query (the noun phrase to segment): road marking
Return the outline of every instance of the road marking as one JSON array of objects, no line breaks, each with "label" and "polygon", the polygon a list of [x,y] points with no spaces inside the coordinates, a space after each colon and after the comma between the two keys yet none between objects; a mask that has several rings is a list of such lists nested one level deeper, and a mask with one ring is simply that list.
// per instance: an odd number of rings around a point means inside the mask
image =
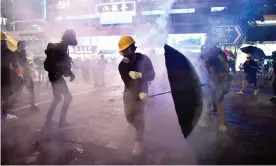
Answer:
[{"label": "road marking", "polygon": [[[107,88],[116,87],[121,85],[111,85],[113,86],[109,86],[102,88],[90,90],[88,90],[81,92],[73,94],[71,95],[73,96],[77,96],[90,93],[91,92],[93,92],[106,89]],[[23,106],[13,109],[12,111],[14,112],[25,109],[30,107],[31,106],[30,104],[28,105]],[[53,100],[48,100],[46,101],[35,103],[37,106],[40,105],[48,103],[49,103]]]}]

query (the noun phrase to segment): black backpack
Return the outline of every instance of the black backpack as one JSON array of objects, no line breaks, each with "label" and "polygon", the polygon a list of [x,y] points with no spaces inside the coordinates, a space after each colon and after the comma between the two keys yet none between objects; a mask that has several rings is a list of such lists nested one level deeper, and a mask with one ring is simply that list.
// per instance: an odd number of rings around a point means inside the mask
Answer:
[{"label": "black backpack", "polygon": [[68,54],[66,48],[65,50],[61,43],[50,43],[47,45],[47,49],[45,50],[46,58],[44,62],[44,69],[49,72],[55,72],[60,73],[64,75],[70,71],[71,71],[71,59]]}]

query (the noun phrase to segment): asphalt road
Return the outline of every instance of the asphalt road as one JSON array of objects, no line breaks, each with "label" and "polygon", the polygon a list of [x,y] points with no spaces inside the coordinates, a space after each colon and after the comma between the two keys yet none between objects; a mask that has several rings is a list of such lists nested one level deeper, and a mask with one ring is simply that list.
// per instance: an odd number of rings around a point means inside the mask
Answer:
[{"label": "asphalt road", "polygon": [[236,94],[237,89],[233,89],[224,99],[228,131],[224,132],[219,131],[216,116],[207,128],[197,126],[191,135],[185,140],[181,133],[173,106],[172,99],[169,94],[157,97],[149,101],[146,113],[146,130],[144,144],[144,154],[138,157],[132,157],[132,152],[134,137],[134,129],[126,122],[123,109],[122,94],[123,87],[118,79],[110,82],[107,88],[95,88],[88,84],[70,83],[69,87],[73,95],[73,102],[68,112],[67,120],[73,125],[62,130],[57,127],[60,111],[60,105],[57,109],[54,119],[54,124],[51,130],[44,130],[43,126],[49,105],[52,98],[51,89],[43,86],[36,86],[37,102],[39,107],[39,111],[30,110],[28,104],[28,92],[23,93],[12,112],[18,116],[18,120],[2,120],[2,147],[1,152],[2,164],[276,164],[276,131],[276,107],[268,101],[270,94],[265,91],[256,96],[249,94],[242,96]]}]

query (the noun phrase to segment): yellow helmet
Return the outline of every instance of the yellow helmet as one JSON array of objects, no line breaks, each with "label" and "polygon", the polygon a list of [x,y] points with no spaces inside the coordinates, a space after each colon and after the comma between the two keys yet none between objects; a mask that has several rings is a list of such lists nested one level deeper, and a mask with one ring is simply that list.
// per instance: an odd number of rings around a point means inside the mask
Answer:
[{"label": "yellow helmet", "polygon": [[1,40],[7,40],[7,36],[6,33],[2,32],[1,33]]},{"label": "yellow helmet", "polygon": [[134,40],[131,36],[123,36],[119,41],[118,45],[119,47],[119,51],[123,51],[124,50],[136,42]]}]

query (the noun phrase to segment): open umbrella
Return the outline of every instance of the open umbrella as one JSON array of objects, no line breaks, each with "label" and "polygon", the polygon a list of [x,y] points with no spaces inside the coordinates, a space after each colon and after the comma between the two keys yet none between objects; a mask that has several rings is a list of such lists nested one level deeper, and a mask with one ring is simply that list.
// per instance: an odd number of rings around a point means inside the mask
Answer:
[{"label": "open umbrella", "polygon": [[[199,79],[197,74],[193,66],[190,62],[184,55],[168,45],[164,45],[165,53],[166,67],[167,69],[168,77],[171,89],[171,93],[174,101],[175,108],[184,138],[187,138],[193,130],[197,123],[201,115],[203,106],[202,91]],[[169,92],[164,92],[167,93]]]},{"label": "open umbrella", "polygon": [[253,57],[261,60],[265,58],[266,56],[263,50],[257,47],[253,46],[246,46],[248,47],[244,47],[240,49],[242,52],[248,54],[252,54]]}]

